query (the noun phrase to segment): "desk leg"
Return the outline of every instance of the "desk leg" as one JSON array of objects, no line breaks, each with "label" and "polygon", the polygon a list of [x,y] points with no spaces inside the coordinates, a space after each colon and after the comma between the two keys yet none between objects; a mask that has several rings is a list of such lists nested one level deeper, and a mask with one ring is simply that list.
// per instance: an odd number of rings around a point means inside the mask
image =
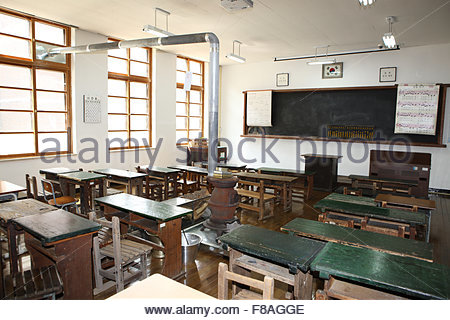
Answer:
[{"label": "desk leg", "polygon": [[308,175],[306,181],[307,179],[307,184],[305,198],[304,200],[309,200],[311,197],[313,187],[314,183],[314,176],[312,175]]},{"label": "desk leg", "polygon": [[284,183],[282,189],[283,207],[285,212],[288,211],[289,211],[288,198],[288,194],[287,185],[288,184]]},{"label": "desk leg", "polygon": [[294,293],[294,295],[295,299],[300,300],[311,300],[312,298],[313,277],[312,276],[309,272],[305,274],[301,271],[299,270],[295,276]]},{"label": "desk leg", "polygon": [[165,224],[164,228],[159,225],[159,236],[164,245],[165,260],[163,269],[162,274],[170,278],[175,278],[182,274],[182,263],[181,240],[181,217],[164,223]]},{"label": "desk leg", "polygon": [[80,195],[81,209],[81,213],[84,215],[86,215],[89,210],[89,195],[90,189],[89,182],[81,182],[80,185]]},{"label": "desk leg", "polygon": [[169,188],[169,179],[168,175],[164,175],[164,200],[168,200]]},{"label": "desk leg", "polygon": [[135,185],[136,191],[135,191],[137,196],[142,196],[143,194],[143,178],[138,178],[136,179],[135,180]]},{"label": "desk leg", "polygon": [[[18,271],[18,265],[17,240],[17,236],[19,233],[15,228],[14,224],[12,223],[7,223],[7,233],[8,243],[9,257],[11,272],[12,274],[16,274]],[[3,280],[1,279],[0,279],[1,282]]]}]

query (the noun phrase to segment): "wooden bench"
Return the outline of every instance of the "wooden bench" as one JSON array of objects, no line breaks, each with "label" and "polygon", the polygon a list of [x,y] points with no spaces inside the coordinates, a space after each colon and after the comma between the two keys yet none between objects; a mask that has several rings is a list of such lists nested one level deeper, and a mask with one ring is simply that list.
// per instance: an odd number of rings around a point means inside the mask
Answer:
[{"label": "wooden bench", "polygon": [[242,225],[242,226],[218,238],[218,242],[221,243],[224,249],[229,250],[230,258],[229,263],[230,267],[230,271],[246,276],[248,276],[252,271],[265,276],[269,276],[276,280],[287,284],[293,287],[293,295],[296,299],[309,300],[312,296],[313,278],[309,272],[309,264],[325,244],[319,241],[303,238],[290,236],[286,234],[249,225]]},{"label": "wooden bench", "polygon": [[359,247],[363,247],[400,256],[406,256],[432,262],[433,256],[432,245],[427,242],[401,238],[369,231],[356,229],[351,229],[339,226],[301,218],[296,218],[280,228],[281,230],[287,232],[292,235],[300,236],[322,241],[333,242],[341,244]]},{"label": "wooden bench", "polygon": [[316,256],[310,265],[310,270],[326,281],[324,290],[325,296],[341,299],[400,299],[404,298],[421,299],[450,299],[450,267],[413,258],[399,256],[365,248],[355,247],[329,242]]},{"label": "wooden bench", "polygon": [[352,188],[357,189],[363,188],[364,189],[371,189],[374,196],[378,191],[385,191],[393,193],[401,193],[411,195],[412,193],[412,188],[418,186],[418,182],[411,180],[404,180],[388,178],[382,178],[375,176],[349,175],[349,177],[352,181]]},{"label": "wooden bench", "polygon": [[[245,209],[258,212],[259,216],[258,220],[260,221],[274,216],[275,195],[271,194],[265,193],[264,181],[255,182],[243,180],[239,180],[238,184],[238,188],[236,190],[240,198],[239,207]],[[257,206],[247,203],[255,199],[257,202]],[[267,214],[266,213],[265,204],[269,202],[269,210]],[[256,189],[252,190],[249,189]]]}]

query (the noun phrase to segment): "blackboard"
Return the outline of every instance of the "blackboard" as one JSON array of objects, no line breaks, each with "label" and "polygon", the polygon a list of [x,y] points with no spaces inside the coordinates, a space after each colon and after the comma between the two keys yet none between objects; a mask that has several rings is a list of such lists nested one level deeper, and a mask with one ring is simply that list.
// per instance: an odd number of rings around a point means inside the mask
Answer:
[{"label": "blackboard", "polygon": [[[263,132],[268,136],[311,138],[327,139],[327,125],[370,126],[375,126],[375,140],[393,141],[397,139],[405,139],[413,144],[424,145],[442,145],[442,122],[444,93],[446,88],[441,88],[438,114],[436,136],[410,134],[404,135],[394,134],[395,114],[396,110],[397,86],[382,87],[371,87],[339,88],[278,91],[274,90],[272,96],[272,127],[263,127]],[[244,125],[244,134],[250,134],[253,128],[249,128]]]}]

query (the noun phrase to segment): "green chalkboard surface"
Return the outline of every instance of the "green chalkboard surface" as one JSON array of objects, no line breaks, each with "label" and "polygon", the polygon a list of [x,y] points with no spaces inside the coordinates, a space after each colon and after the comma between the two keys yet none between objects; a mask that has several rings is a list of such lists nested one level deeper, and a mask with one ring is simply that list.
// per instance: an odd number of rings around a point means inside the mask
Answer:
[{"label": "green chalkboard surface", "polygon": [[[436,135],[416,135],[412,134],[404,135],[394,134],[397,93],[397,86],[380,86],[372,87],[334,88],[287,90],[274,90],[272,94],[272,127],[257,128],[244,126],[244,134],[250,134],[263,131],[266,136],[283,136],[307,138],[327,138],[327,125],[361,126],[373,126],[375,131],[375,138],[379,140],[406,139],[412,143],[428,145],[441,145],[442,128],[441,121],[444,107],[442,103],[446,89],[441,86],[438,116]],[[339,138],[344,140],[349,138]]]}]

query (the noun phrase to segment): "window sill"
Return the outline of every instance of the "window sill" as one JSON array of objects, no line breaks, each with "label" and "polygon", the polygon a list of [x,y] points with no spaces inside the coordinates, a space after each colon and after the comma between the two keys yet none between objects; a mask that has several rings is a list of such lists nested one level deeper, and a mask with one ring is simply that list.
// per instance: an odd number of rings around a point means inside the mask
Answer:
[{"label": "window sill", "polygon": [[[57,156],[57,155],[52,154],[54,155],[38,156],[34,156],[36,155],[31,156],[27,156],[21,157],[20,156],[12,158],[4,158],[0,159],[0,162],[17,161],[29,160],[42,159],[42,158],[46,159],[53,158]],[[62,154],[58,156],[62,158],[64,157],[68,157],[71,156],[71,157],[75,156],[75,157],[79,154],[72,153],[68,153],[70,154]]]}]

